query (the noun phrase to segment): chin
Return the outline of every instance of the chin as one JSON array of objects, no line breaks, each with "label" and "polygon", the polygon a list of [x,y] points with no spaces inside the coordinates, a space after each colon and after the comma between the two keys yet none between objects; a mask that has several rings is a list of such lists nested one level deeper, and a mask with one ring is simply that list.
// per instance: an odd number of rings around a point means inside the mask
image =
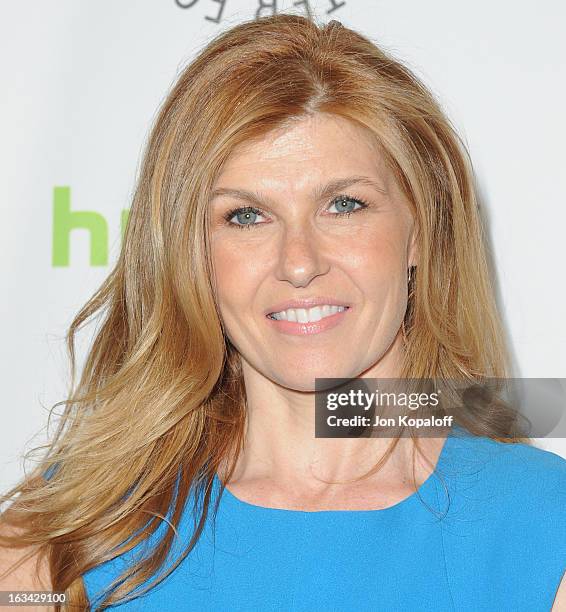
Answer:
[{"label": "chin", "polygon": [[297,367],[296,371],[290,375],[286,375],[280,372],[272,378],[280,386],[290,389],[303,392],[316,392],[316,387],[315,382],[317,378],[352,378],[356,376],[355,372],[345,370],[343,366],[338,365],[334,367],[314,368],[310,369],[306,367]]}]

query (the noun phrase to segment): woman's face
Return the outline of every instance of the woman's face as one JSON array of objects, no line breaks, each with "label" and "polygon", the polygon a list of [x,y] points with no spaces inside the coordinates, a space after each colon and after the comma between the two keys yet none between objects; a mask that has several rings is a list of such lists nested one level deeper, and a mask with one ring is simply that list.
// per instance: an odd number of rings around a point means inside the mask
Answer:
[{"label": "woman's face", "polygon": [[[226,333],[242,357],[245,374],[248,367],[281,386],[302,391],[315,391],[315,377],[395,377],[402,348],[400,329],[407,303],[407,267],[415,261],[412,215],[369,132],[343,118],[320,114],[297,121],[292,127],[270,133],[260,141],[239,146],[228,159],[214,185],[211,207],[211,240],[217,295]],[[309,299],[322,302],[318,307],[303,302]],[[345,311],[335,306],[349,306]]]}]

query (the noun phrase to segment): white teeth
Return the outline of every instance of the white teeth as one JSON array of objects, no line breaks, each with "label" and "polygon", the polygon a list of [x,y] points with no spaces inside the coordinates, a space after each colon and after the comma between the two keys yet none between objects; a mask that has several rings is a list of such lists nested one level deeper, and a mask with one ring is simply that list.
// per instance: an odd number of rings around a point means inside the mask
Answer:
[{"label": "white teeth", "polygon": [[293,309],[293,308],[271,314],[270,317],[277,320],[285,320],[295,322],[304,323],[315,322],[332,315],[345,310],[347,307],[331,305],[322,305],[308,309]]}]

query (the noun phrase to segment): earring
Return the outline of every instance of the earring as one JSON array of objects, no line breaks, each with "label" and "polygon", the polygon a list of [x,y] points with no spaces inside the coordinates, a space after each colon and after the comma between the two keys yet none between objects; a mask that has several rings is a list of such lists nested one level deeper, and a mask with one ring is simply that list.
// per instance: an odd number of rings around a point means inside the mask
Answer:
[{"label": "earring", "polygon": [[410,266],[408,269],[408,281],[406,282],[410,283],[411,281],[412,273],[414,266]]},{"label": "earring", "polygon": [[[402,321],[401,326],[402,336],[405,344],[409,343],[408,342],[408,338],[405,325],[405,321],[407,314],[406,314]],[[409,286],[412,279],[412,274],[414,266],[409,266],[407,273],[407,282]],[[413,288],[409,288],[409,300],[413,293]]]}]

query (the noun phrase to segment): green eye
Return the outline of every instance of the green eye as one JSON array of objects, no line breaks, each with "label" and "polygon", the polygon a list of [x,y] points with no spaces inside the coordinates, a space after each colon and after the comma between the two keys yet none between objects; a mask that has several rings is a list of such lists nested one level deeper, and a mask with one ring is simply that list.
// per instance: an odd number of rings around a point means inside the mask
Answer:
[{"label": "green eye", "polygon": [[[263,222],[257,223],[256,221],[258,216],[263,216],[262,211],[257,208],[248,206],[246,207],[240,207],[232,209],[225,214],[224,218],[227,224],[238,229],[249,229],[263,224]],[[337,212],[330,215],[333,217],[340,218],[347,217],[351,214],[367,208],[369,204],[358,198],[351,197],[346,195],[340,195],[333,199],[330,208],[336,206]]]},{"label": "green eye", "polygon": [[[259,224],[254,222],[258,215],[262,215],[259,209],[252,207],[241,207],[229,211],[224,217],[228,224],[238,227],[239,229],[248,228]],[[235,217],[237,220],[237,224],[231,220]]]},{"label": "green eye", "polygon": [[238,221],[238,224],[248,224],[248,221],[253,222],[253,221],[257,215],[258,214],[252,211],[248,211],[246,212],[238,213],[235,215]]},{"label": "green eye", "polygon": [[[339,214],[349,214],[358,210],[366,207],[366,204],[358,199],[347,196],[339,196],[333,200],[332,206],[336,206],[336,208]],[[354,207],[357,203],[361,208],[356,209]]]}]

